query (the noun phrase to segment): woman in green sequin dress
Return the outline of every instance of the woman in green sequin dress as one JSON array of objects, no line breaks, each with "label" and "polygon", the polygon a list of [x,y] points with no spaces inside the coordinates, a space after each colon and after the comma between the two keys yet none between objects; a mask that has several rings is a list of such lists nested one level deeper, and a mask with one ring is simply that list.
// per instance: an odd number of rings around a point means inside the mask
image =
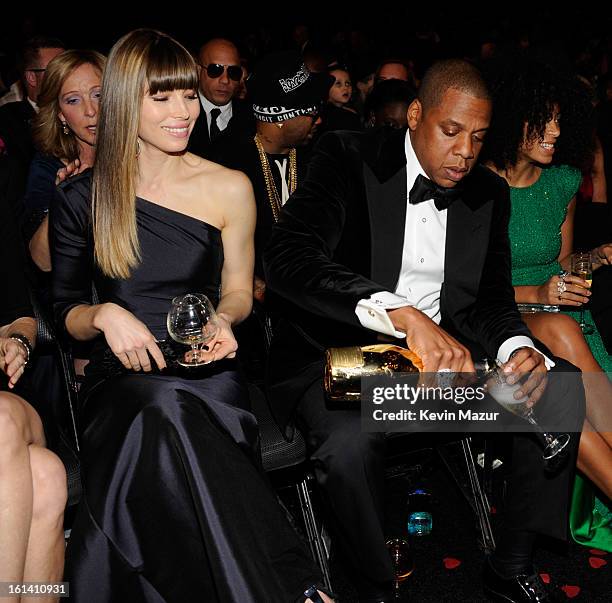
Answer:
[{"label": "woman in green sequin dress", "polygon": [[[588,119],[589,101],[575,78],[567,78],[532,60],[523,58],[504,68],[496,65],[491,85],[495,110],[484,155],[487,166],[509,182],[512,208],[509,229],[512,252],[512,273],[517,303],[561,304],[562,314],[541,313],[522,316],[532,333],[556,355],[567,359],[583,371],[587,401],[587,418],[581,439],[577,465],[582,474],[576,476],[569,525],[573,536],[578,543],[612,551],[612,513],[609,508],[612,490],[612,383],[604,376],[612,377],[612,357],[606,350],[598,332],[585,336],[578,325],[579,309],[590,297],[586,282],[574,276],[560,276],[561,271],[568,270],[572,250],[575,195],[582,179],[578,167],[589,154],[591,138]],[[612,245],[602,245],[592,251],[595,269],[612,262]],[[594,323],[587,309],[585,313],[586,322]],[[553,158],[566,164],[552,166]],[[560,137],[562,114],[564,137]]]}]

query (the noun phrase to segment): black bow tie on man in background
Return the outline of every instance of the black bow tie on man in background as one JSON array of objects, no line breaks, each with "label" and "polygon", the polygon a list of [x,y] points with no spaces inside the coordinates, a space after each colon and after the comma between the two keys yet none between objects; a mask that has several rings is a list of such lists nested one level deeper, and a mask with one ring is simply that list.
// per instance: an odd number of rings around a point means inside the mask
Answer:
[{"label": "black bow tie on man in background", "polygon": [[433,198],[436,208],[440,211],[449,207],[451,203],[461,195],[462,189],[460,185],[450,188],[440,186],[424,176],[419,174],[416,179],[414,184],[409,194],[409,204],[417,204]]}]

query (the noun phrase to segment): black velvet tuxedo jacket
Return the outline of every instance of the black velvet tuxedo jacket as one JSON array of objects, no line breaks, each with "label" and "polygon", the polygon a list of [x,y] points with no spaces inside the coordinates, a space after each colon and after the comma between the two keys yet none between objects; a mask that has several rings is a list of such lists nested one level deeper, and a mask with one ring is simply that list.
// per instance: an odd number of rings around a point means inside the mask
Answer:
[{"label": "black velvet tuxedo jacket", "polygon": [[[355,312],[358,301],[382,290],[395,291],[402,264],[407,199],[405,130],[384,129],[365,132],[330,132],[322,138],[310,159],[307,175],[285,206],[264,253],[264,266],[268,288],[285,299],[281,305],[285,319],[277,329],[272,350],[270,390],[279,421],[285,423],[304,389],[321,376],[321,361],[324,348],[367,344],[376,341],[378,334],[361,326]],[[484,167],[476,166],[464,180],[463,193],[448,210],[443,282],[440,296],[441,326],[467,346],[476,359],[485,355],[496,357],[499,347],[509,336],[530,335],[516,307],[511,279],[511,257],[508,233],[510,209],[509,190],[505,181]]]},{"label": "black velvet tuxedo jacket", "polygon": [[213,142],[210,138],[206,111],[201,107],[200,114],[195,123],[194,128],[190,136],[188,147],[188,151],[212,161],[218,162],[218,150],[227,138],[231,138],[255,132],[254,118],[251,110],[244,101],[232,100],[232,117],[227,126]]}]

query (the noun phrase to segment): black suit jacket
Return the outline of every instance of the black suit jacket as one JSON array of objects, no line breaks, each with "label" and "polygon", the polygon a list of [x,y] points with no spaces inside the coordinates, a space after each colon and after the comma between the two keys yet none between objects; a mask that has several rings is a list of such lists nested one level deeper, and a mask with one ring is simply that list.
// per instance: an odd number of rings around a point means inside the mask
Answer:
[{"label": "black suit jacket", "polygon": [[[280,422],[285,423],[304,389],[320,376],[322,353],[326,347],[368,344],[376,340],[377,334],[361,326],[354,310],[358,301],[382,290],[394,291],[401,269],[407,198],[404,141],[406,132],[384,128],[364,133],[332,132],[322,138],[310,161],[307,175],[286,205],[263,254],[267,286],[285,298],[285,322],[279,326],[272,351],[271,376],[272,399]],[[509,190],[505,181],[484,167],[476,166],[464,182],[464,193],[448,210],[445,258],[445,278],[441,290],[441,326],[467,346],[475,357],[486,355],[495,357],[499,347],[509,336],[530,335],[516,307],[511,280],[511,257],[508,233],[510,209]]]},{"label": "black suit jacket", "polygon": [[210,139],[206,112],[202,107],[191,134],[188,146],[188,151],[212,161],[218,162],[219,150],[226,138],[253,133],[254,135],[255,129],[254,118],[252,112],[249,108],[246,103],[236,100],[232,100],[232,117],[227,126],[213,143]]},{"label": "black suit jacket", "polygon": [[13,194],[12,203],[20,201],[24,194],[29,167],[35,152],[31,130],[31,122],[36,114],[32,106],[28,101],[24,100],[5,104],[0,107],[0,138],[4,142],[6,155],[10,158],[13,167],[11,175]]},{"label": "black suit jacket", "polygon": [[34,152],[31,130],[31,121],[36,115],[32,105],[26,100],[6,104],[0,107],[0,135],[6,146],[6,153],[28,163],[30,162],[33,156]]}]

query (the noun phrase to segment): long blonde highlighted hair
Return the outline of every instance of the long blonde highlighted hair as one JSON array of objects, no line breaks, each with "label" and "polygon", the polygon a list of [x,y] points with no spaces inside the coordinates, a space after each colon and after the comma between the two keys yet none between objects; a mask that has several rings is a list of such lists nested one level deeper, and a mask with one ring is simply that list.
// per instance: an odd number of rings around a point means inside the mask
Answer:
[{"label": "long blonde highlighted hair", "polygon": [[92,50],[66,50],[52,59],[47,66],[45,75],[37,101],[39,111],[32,124],[34,141],[35,145],[40,151],[66,161],[71,162],[79,157],[79,145],[75,136],[71,133],[67,135],[63,133],[62,125],[59,116],[61,111],[59,101],[61,90],[67,78],[81,65],[90,64],[102,75],[106,59],[102,54]]},{"label": "long blonde highlighted hair", "polygon": [[198,75],[195,60],[182,45],[166,34],[150,29],[138,29],[122,37],[110,51],[103,78],[97,130],[96,156],[92,181],[92,204],[95,260],[104,274],[113,278],[127,278],[140,261],[140,249],[138,240],[135,207],[135,193],[138,170],[138,135],[142,104],[145,93],[154,94],[176,90],[198,89]]}]

